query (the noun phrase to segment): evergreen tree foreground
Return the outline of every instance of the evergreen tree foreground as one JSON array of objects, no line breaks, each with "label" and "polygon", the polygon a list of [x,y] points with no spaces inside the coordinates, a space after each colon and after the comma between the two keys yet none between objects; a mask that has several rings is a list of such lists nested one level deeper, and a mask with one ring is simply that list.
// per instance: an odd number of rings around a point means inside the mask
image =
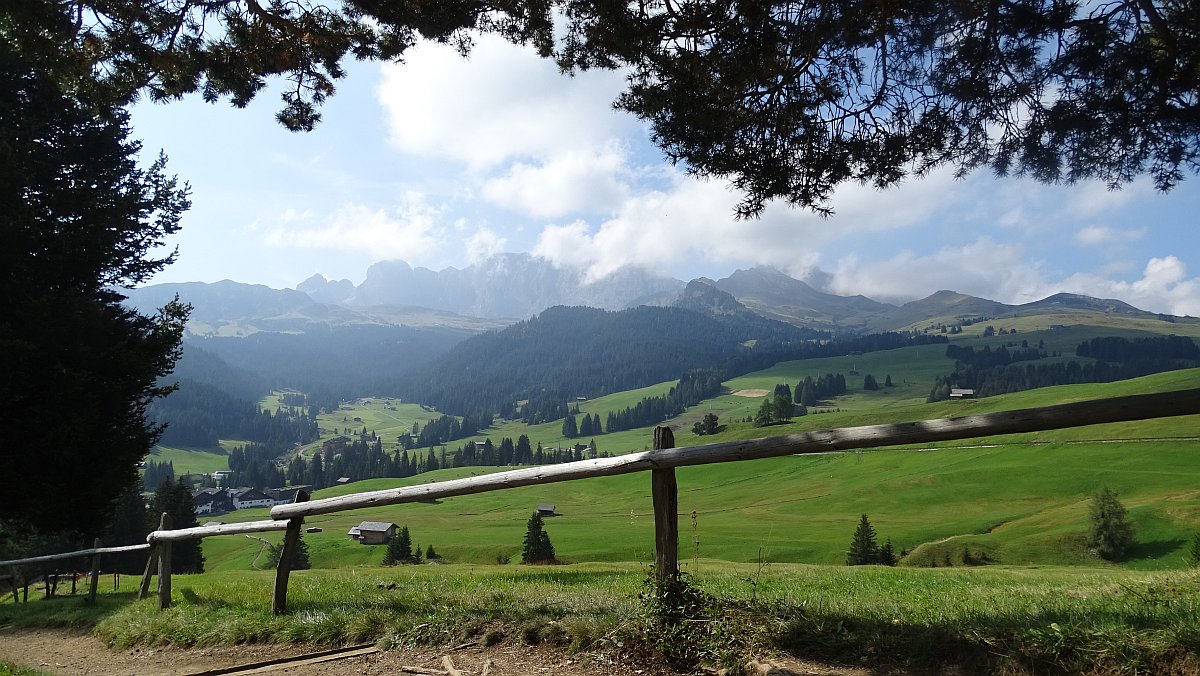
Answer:
[{"label": "evergreen tree foreground", "polygon": [[522,564],[552,564],[557,562],[555,551],[548,535],[544,528],[544,519],[540,513],[535,511],[530,518],[527,525],[527,531],[523,541]]}]

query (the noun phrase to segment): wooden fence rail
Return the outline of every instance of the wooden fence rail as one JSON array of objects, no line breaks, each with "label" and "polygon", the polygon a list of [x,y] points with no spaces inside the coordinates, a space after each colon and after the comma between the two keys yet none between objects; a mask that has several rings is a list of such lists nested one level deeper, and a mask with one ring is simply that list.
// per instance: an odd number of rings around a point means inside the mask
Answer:
[{"label": "wooden fence rail", "polygon": [[147,535],[148,545],[90,550],[1,562],[0,566],[48,561],[104,552],[152,548],[138,597],[147,596],[151,575],[158,567],[160,608],[170,606],[170,558],[171,542],[229,534],[287,530],[276,576],[273,610],[276,614],[285,612],[291,552],[295,547],[305,517],[362,508],[377,507],[535,485],[647,471],[651,472],[656,534],[656,576],[660,589],[678,573],[678,524],[677,487],[674,469],[678,467],[796,455],[828,453],[975,438],[983,436],[1044,431],[1100,424],[1200,414],[1200,388],[1179,391],[1094,400],[1044,407],[923,421],[844,428],[675,449],[670,428],[655,428],[654,450],[615,457],[498,472],[487,475],[309,501],[306,493],[298,490],[295,503],[272,507],[271,520],[172,530],[165,513],[157,530]]},{"label": "wooden fence rail", "polygon": [[35,564],[68,559],[88,557],[100,554],[118,553],[125,552],[146,550],[150,548],[151,544],[137,544],[113,547],[95,547],[87,549],[64,553],[10,560],[0,561],[0,568],[30,564]]},{"label": "wooden fence rail", "polygon": [[174,542],[192,539],[200,539],[211,536],[287,530],[288,521],[270,520],[257,521],[215,525],[169,530],[156,530],[147,535],[147,539],[150,544],[166,541]]}]

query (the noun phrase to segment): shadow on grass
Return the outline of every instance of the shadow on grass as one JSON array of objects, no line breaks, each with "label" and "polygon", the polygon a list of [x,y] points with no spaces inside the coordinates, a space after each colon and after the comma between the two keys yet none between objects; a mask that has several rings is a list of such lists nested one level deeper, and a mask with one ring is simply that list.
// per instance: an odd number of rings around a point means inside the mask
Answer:
[{"label": "shadow on grass", "polygon": [[[1071,673],[1195,673],[1200,664],[1196,651],[1195,631],[1167,620],[1136,614],[1094,622],[1064,613],[1046,613],[1010,618],[980,614],[974,621],[955,624],[924,624],[870,620],[843,614],[808,614],[800,612],[785,620],[784,628],[776,637],[776,645],[797,657],[845,663],[891,673],[897,668],[942,673],[1064,674]],[[1172,644],[1165,644],[1159,640],[1164,632],[1177,638]]]},{"label": "shadow on grass", "polygon": [[7,603],[0,606],[0,625],[21,628],[45,627],[50,628],[91,628],[105,618],[136,600],[137,591],[98,594],[96,604],[88,603],[86,595],[45,597],[40,596],[36,598],[31,594],[28,603],[11,604]]},{"label": "shadow on grass", "polygon": [[1181,551],[1187,543],[1184,539],[1170,539],[1145,542],[1136,542],[1133,547],[1129,550],[1126,560],[1154,560],[1163,558]]}]

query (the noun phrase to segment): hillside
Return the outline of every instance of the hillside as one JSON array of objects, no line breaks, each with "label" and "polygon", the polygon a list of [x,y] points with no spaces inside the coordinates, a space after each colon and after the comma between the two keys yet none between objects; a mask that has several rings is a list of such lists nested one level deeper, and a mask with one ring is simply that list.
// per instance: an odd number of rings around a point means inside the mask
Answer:
[{"label": "hillside", "polygon": [[[898,550],[913,550],[909,566],[954,557],[966,546],[1000,564],[1100,564],[1082,545],[1088,498],[1102,483],[1116,490],[1129,509],[1140,542],[1127,566],[1138,568],[1175,568],[1184,565],[1184,549],[1200,523],[1200,437],[1200,415],[940,445],[914,453],[887,451],[787,458],[680,469],[681,557],[752,562],[761,552],[768,560],[839,564],[859,515],[867,512],[882,539],[890,539]],[[561,516],[548,520],[547,528],[561,557],[568,561],[646,561],[654,549],[647,477],[631,475],[459,497],[432,504],[412,504],[313,518],[325,531],[307,537],[316,566],[372,564],[383,552],[347,541],[343,533],[362,519],[395,521],[409,526],[417,542],[434,545],[450,561],[490,563],[518,551],[526,517],[536,503],[553,502]],[[733,421],[716,440],[780,434],[811,429],[950,416],[1149,391],[1200,387],[1200,370],[1193,369],[1106,385],[1065,386],[973,401],[906,405],[878,411],[854,410],[807,416],[792,423],[763,430]],[[209,563],[219,569],[243,569],[256,552],[255,544],[216,538],[205,543]],[[452,478],[492,470],[478,467],[445,470],[407,480],[370,480],[318,493],[324,497],[408,483]],[[677,441],[681,447],[699,441],[685,433]],[[264,515],[238,512],[240,520]]]},{"label": "hillside", "polygon": [[585,307],[554,307],[526,321],[466,340],[397,385],[397,392],[409,400],[417,400],[457,414],[485,410],[513,416],[516,401],[574,401],[578,397],[594,397],[678,378],[687,370],[705,368],[723,370],[732,364],[768,364],[778,360],[785,349],[802,346],[820,334],[755,316],[702,314],[685,308],[643,306],[614,313]]}]

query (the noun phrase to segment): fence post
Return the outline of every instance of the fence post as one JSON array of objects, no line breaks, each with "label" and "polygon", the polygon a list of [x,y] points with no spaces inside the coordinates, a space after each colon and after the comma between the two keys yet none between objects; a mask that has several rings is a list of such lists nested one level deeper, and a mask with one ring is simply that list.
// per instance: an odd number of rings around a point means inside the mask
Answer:
[{"label": "fence post", "polygon": [[18,567],[14,566],[12,568],[12,592],[15,605],[20,602],[18,590],[18,586],[21,580]]},{"label": "fence post", "polygon": [[[289,519],[277,567],[272,610],[274,616],[283,615],[286,611],[286,596],[293,558],[297,549],[304,517],[296,516]],[[308,502],[310,495],[302,489],[298,489],[295,496],[294,503]]]},{"label": "fence post", "polygon": [[[172,544],[170,540],[163,540],[158,543],[159,548],[158,557],[158,583],[159,605],[160,609],[168,609],[171,605],[171,562]],[[161,515],[160,526],[161,530],[169,529],[171,525],[171,516],[165,512]]]},{"label": "fence post", "polygon": [[[137,598],[140,600],[145,598],[149,595],[150,581],[157,568],[159,556],[162,542],[156,541],[152,543],[144,574],[141,581]],[[165,530],[167,521],[169,517],[164,513],[161,518],[157,530]]]},{"label": "fence post", "polygon": [[139,591],[137,597],[140,600],[148,597],[151,579],[157,567],[158,551],[158,543],[156,542],[151,546],[144,574],[140,582]]},{"label": "fence post", "polygon": [[[652,495],[655,525],[656,551],[655,571],[657,592],[661,595],[668,589],[668,585],[678,578],[678,501],[676,476],[674,468],[652,469]],[[661,426],[654,429],[654,451],[674,448],[673,433],[669,427]]]},{"label": "fence post", "polygon": [[[98,584],[100,553],[96,551],[91,558],[91,570],[90,585],[87,602],[91,604],[96,603]],[[94,543],[94,548],[98,550],[101,546],[101,542],[100,538],[95,538]]]}]

